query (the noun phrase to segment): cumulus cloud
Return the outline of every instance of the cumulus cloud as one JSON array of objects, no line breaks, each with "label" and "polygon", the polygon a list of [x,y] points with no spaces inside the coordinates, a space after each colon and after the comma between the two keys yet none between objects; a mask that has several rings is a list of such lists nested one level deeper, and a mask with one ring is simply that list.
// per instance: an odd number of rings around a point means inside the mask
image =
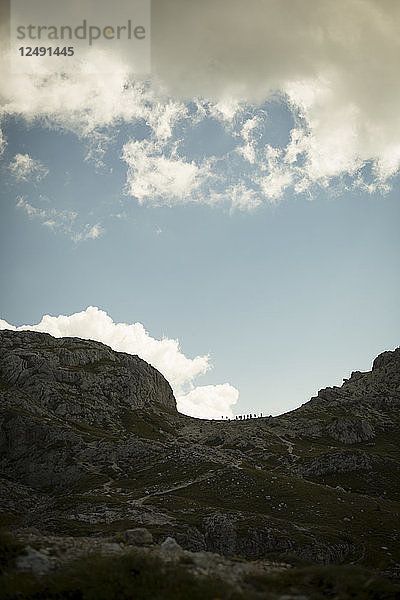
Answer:
[{"label": "cumulus cloud", "polygon": [[31,180],[35,181],[39,181],[48,174],[48,170],[39,160],[35,160],[27,154],[16,154],[9,165],[9,169],[12,175],[19,181],[27,181]]},{"label": "cumulus cloud", "polygon": [[[168,3],[153,0],[153,35],[156,41],[153,50],[153,63],[157,72],[175,92],[188,95],[198,94],[218,99],[229,95],[247,102],[259,102],[278,91],[285,94],[295,111],[299,111],[308,134],[305,141],[306,161],[303,167],[303,189],[307,179],[309,183],[318,182],[346,173],[354,174],[363,162],[373,161],[377,185],[398,171],[400,163],[400,119],[398,108],[400,97],[400,80],[398,76],[400,53],[399,29],[400,25],[400,4],[395,0],[291,0],[289,11],[287,3],[280,0],[249,0],[244,9],[242,0],[206,0],[200,3],[193,0],[172,0]],[[251,142],[241,150],[252,161]],[[161,43],[164,30],[169,31],[168,42]]]},{"label": "cumulus cloud", "polygon": [[[13,73],[8,69],[7,52],[3,52],[3,60],[0,65],[3,83],[1,95],[0,118],[9,115],[19,115],[29,122],[40,120],[42,125],[71,131],[82,137],[94,137],[94,145],[98,145],[106,134],[104,128],[115,126],[121,120],[128,122],[145,121],[156,137],[163,140],[170,137],[173,126],[186,111],[186,106],[182,101],[169,97],[166,90],[155,82],[151,83],[143,78],[132,78],[128,66],[122,62],[116,54],[93,50],[89,57],[76,63],[74,71],[70,73],[58,72],[44,72],[31,63],[31,73]],[[90,71],[104,72],[103,76]]]},{"label": "cumulus cloud", "polygon": [[56,337],[77,337],[103,342],[115,350],[138,355],[158,369],[170,383],[177,398],[178,409],[189,415],[206,418],[219,418],[223,415],[232,416],[232,406],[237,400],[239,392],[228,384],[213,386],[194,387],[195,379],[208,371],[211,367],[208,355],[187,358],[182,351],[178,340],[167,338],[159,340],[151,337],[142,324],[137,322],[132,324],[115,323],[106,312],[91,306],[85,310],[68,316],[60,315],[56,317],[45,315],[37,325],[26,325],[15,327],[0,319],[0,329],[27,330],[46,332]]},{"label": "cumulus cloud", "polygon": [[[76,64],[76,71],[72,74],[53,72],[42,73],[32,62],[32,72],[27,74],[13,73],[7,67],[5,56],[2,68],[4,86],[2,92],[2,114],[17,114],[31,121],[42,117],[47,124],[74,131],[80,135],[87,135],[96,128],[105,127],[121,116],[128,120],[142,117],[145,110],[143,101],[144,87],[139,83],[126,89],[127,71],[114,57],[93,52],[90,63],[80,62]],[[87,67],[101,61],[108,77],[100,77],[89,72]]]},{"label": "cumulus cloud", "polygon": [[200,170],[194,162],[187,162],[179,158],[165,156],[157,144],[148,140],[128,142],[124,147],[122,157],[128,166],[127,179],[127,189],[129,194],[137,198],[139,203],[143,203],[146,199],[153,200],[163,199],[168,202],[176,200],[180,201],[189,198],[196,186]]},{"label": "cumulus cloud", "polygon": [[238,390],[229,384],[227,383],[217,385],[199,386],[185,395],[176,398],[181,412],[195,417],[204,418],[219,419],[227,417],[231,418],[233,415],[232,408],[237,402],[239,395]]},{"label": "cumulus cloud", "polygon": [[268,174],[261,173],[256,179],[256,180],[262,191],[263,195],[271,201],[275,201],[282,196],[284,191],[292,182],[292,172],[287,167],[281,159],[283,152],[278,149],[266,144],[264,149],[265,151],[265,159],[262,165],[262,171],[267,171]]},{"label": "cumulus cloud", "polygon": [[[152,82],[130,79],[128,66],[110,52],[93,52],[89,61],[78,62],[72,74],[39,72],[32,61],[30,74],[13,74],[2,65],[2,114],[17,114],[29,120],[40,119],[49,125],[71,130],[96,141],[97,147],[104,129],[125,122],[143,121],[150,129],[150,141],[133,140],[124,147],[123,158],[128,164],[127,191],[141,201],[180,203],[185,200],[207,203],[226,202],[230,189],[243,190],[243,200],[234,199],[231,207],[251,209],[261,201],[274,202],[290,189],[297,193],[309,191],[316,185],[326,186],[346,174],[352,178],[354,185],[370,192],[385,190],[400,166],[400,79],[397,74],[400,55],[400,3],[394,0],[290,0],[290,11],[282,0],[248,0],[244,8],[242,0],[152,0]],[[235,180],[231,169],[224,190],[218,180],[217,161],[206,164],[195,162],[167,143],[177,136],[178,125],[189,120],[193,123],[211,117],[235,132],[238,140],[237,152],[249,170],[240,164]],[[266,99],[279,97],[289,107],[296,122],[288,142],[274,158],[258,134],[259,118],[245,119],[247,106],[260,107]],[[100,63],[107,77],[93,75]],[[197,107],[197,112],[189,116],[188,109],[190,102]],[[363,172],[365,165],[370,166],[370,177],[365,179]],[[226,154],[224,166],[228,164],[231,156]]]},{"label": "cumulus cloud", "polygon": [[241,136],[244,142],[243,145],[238,147],[237,150],[249,163],[254,164],[256,161],[256,140],[255,133],[262,122],[259,116],[256,115],[251,118],[245,120],[242,126],[241,131]]},{"label": "cumulus cloud", "polygon": [[242,107],[238,99],[233,97],[226,96],[221,98],[221,99],[209,104],[210,115],[216,119],[225,121],[225,124],[229,126],[240,111]]}]

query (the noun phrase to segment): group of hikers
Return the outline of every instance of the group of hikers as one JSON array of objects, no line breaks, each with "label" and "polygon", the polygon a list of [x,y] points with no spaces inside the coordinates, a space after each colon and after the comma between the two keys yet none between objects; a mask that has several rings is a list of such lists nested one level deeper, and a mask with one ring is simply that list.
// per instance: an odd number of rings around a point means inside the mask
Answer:
[{"label": "group of hikers", "polygon": [[[240,415],[236,415],[235,418],[235,420],[243,420],[255,418],[263,417],[263,415],[261,412],[259,415],[255,414]],[[231,418],[222,416],[221,419],[224,420],[231,420]]]}]

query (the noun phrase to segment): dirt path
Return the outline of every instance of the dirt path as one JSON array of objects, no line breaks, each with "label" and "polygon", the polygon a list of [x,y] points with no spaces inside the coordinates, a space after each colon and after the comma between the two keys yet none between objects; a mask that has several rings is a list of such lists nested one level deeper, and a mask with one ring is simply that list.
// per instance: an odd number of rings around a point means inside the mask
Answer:
[{"label": "dirt path", "polygon": [[212,470],[197,477],[188,481],[175,485],[167,487],[152,493],[146,494],[145,496],[131,500],[130,499],[130,503],[137,506],[143,506],[144,501],[149,498],[162,495],[167,494],[174,491],[185,488],[215,476],[219,474],[218,473],[224,471],[221,469],[216,471]]},{"label": "dirt path", "polygon": [[293,453],[293,448],[294,444],[288,440],[287,440],[275,432],[274,432],[276,436],[277,437],[286,445],[288,452],[290,456],[295,456]]}]

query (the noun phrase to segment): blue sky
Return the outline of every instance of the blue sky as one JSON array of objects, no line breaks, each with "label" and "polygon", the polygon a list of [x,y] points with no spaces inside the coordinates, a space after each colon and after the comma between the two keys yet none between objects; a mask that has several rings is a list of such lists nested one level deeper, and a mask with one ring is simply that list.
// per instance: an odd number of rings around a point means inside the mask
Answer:
[{"label": "blue sky", "polygon": [[[118,349],[138,353],[158,367],[171,381],[183,411],[202,417],[250,413],[278,414],[300,405],[326,385],[337,385],[353,370],[368,370],[376,354],[399,345],[399,198],[400,128],[390,100],[382,114],[364,100],[362,75],[351,60],[343,63],[340,48],[332,49],[331,30],[341,20],[340,1],[333,13],[316,15],[321,29],[327,32],[316,61],[313,46],[304,49],[316,63],[312,75],[300,63],[287,72],[287,61],[282,58],[279,93],[263,73],[231,72],[228,58],[222,81],[201,96],[191,80],[180,90],[176,73],[165,79],[162,63],[149,83],[117,73],[106,88],[97,81],[74,77],[44,81],[38,74],[11,76],[8,93],[3,93],[1,178],[1,326],[37,325],[45,314],[53,316],[38,327],[56,335],[78,335],[100,339]],[[380,41],[366,14],[354,57]],[[235,94],[229,85],[242,77],[247,93]],[[299,22],[315,2],[296,4]],[[216,41],[212,51],[225,57],[227,42]],[[200,80],[206,76],[209,60],[196,69]],[[276,21],[282,20],[275,3],[269,3]],[[186,71],[190,56],[174,66]],[[386,51],[393,60],[394,78],[396,57],[389,46]],[[73,106],[61,102],[67,90]],[[370,1],[370,10],[379,11],[379,5]],[[359,4],[350,2],[351,10],[360,10]],[[32,97],[25,95],[28,80]],[[348,49],[349,40],[337,42]]]}]

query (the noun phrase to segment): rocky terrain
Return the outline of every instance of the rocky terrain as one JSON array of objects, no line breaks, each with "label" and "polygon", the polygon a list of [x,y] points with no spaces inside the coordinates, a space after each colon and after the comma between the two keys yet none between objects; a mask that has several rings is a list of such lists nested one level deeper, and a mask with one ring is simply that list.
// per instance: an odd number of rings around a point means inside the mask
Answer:
[{"label": "rocky terrain", "polygon": [[[354,372],[340,387],[326,388],[298,409],[277,417],[224,421],[199,420],[179,414],[171,388],[162,375],[139,357],[113,351],[101,343],[73,338],[56,339],[45,333],[0,331],[0,489],[1,526],[22,550],[13,567],[18,574],[31,571],[40,577],[63,568],[70,560],[86,554],[109,557],[125,555],[134,549],[163,562],[178,560],[195,578],[214,577],[233,583],[240,597],[281,598],[266,591],[260,583],[267,574],[293,572],[301,568],[363,568],[370,578],[382,576],[393,582],[400,576],[399,520],[400,480],[400,348],[377,356],[369,373]],[[302,598],[322,597],[312,586]],[[397,597],[388,595],[360,596],[364,598]]]}]

